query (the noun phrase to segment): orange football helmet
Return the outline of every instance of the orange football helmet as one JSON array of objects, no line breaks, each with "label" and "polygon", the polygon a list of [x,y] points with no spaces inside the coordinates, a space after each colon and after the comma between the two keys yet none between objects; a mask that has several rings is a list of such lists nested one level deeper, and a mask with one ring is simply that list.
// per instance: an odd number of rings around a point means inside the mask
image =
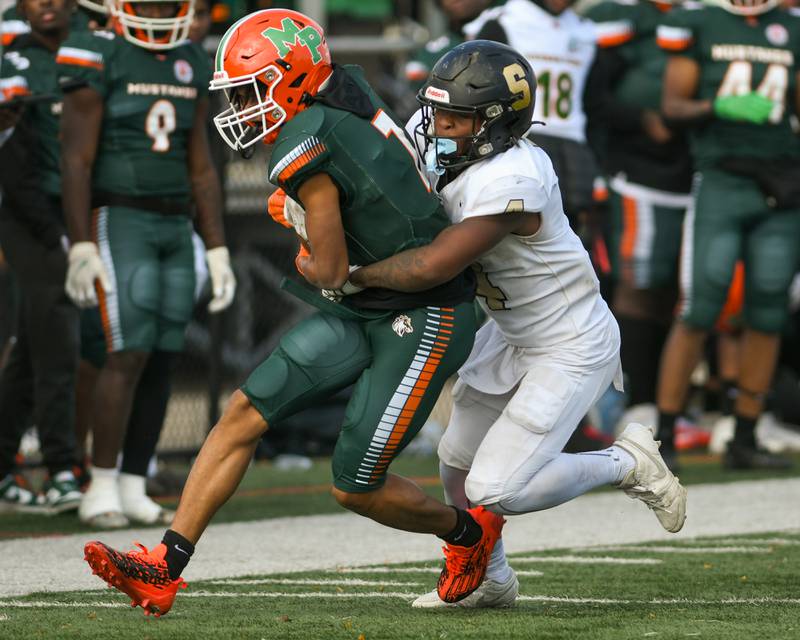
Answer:
[{"label": "orange football helmet", "polygon": [[330,55],[323,29],[310,18],[296,11],[279,9],[257,11],[235,22],[222,37],[215,58],[215,71],[209,89],[225,91],[230,107],[213,118],[221,137],[234,150],[243,150],[261,141],[267,144],[273,144],[281,126],[310,104],[309,98],[315,95],[332,70]]},{"label": "orange football helmet", "polygon": [[[113,22],[126,40],[138,46],[152,50],[169,50],[183,44],[187,39],[194,16],[194,0],[106,0]],[[171,16],[157,16],[153,13],[161,12],[166,5],[175,5]]]}]

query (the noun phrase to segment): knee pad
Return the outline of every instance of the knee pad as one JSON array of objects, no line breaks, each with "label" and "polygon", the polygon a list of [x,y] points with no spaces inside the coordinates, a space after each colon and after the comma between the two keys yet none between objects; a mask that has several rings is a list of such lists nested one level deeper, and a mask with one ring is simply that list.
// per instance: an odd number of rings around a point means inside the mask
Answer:
[{"label": "knee pad", "polygon": [[159,312],[160,287],[158,267],[156,263],[152,262],[147,262],[135,267],[128,283],[127,294],[132,303],[139,309],[150,312]]},{"label": "knee pad", "polygon": [[242,389],[268,421],[280,412],[283,417],[303,408],[304,396],[313,391],[324,393],[345,386],[353,381],[363,369],[370,353],[364,335],[355,322],[348,321],[326,314],[315,314],[298,324],[282,338],[277,349],[248,378]]},{"label": "knee pad", "polygon": [[781,333],[788,318],[787,299],[782,297],[781,303],[770,302],[770,303],[761,302],[745,308],[745,317],[747,327],[760,332],[771,334],[777,334]]}]

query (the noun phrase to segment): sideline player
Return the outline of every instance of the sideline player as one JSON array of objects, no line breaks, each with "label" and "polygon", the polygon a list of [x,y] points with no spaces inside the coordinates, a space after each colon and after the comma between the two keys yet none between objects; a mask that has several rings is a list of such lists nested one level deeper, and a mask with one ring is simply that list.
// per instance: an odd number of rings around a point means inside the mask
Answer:
[{"label": "sideline player", "polygon": [[[609,81],[609,98],[606,102],[607,149],[603,156],[609,185],[610,233],[610,252],[614,275],[613,312],[620,326],[622,364],[625,375],[625,390],[630,411],[641,411],[643,404],[654,412],[659,360],[671,324],[677,296],[677,275],[683,217],[690,200],[692,164],[685,132],[669,128],[660,113],[662,79],[668,56],[656,43],[656,28],[673,6],[656,0],[607,0],[592,7],[586,15],[597,23],[599,50]],[[668,443],[662,443],[661,453],[669,465],[674,454]]]},{"label": "sideline player", "polygon": [[[469,510],[451,508],[427,496],[416,484],[386,471],[391,462],[423,425],[445,381],[465,361],[475,336],[474,281],[461,269],[440,286],[410,295],[387,291],[363,291],[339,305],[296,283],[292,290],[321,309],[285,334],[276,350],[233,395],[224,414],[209,435],[191,471],[171,528],[153,550],[121,554],[98,541],[86,544],[87,559],[94,571],[151,613],[166,614],[182,581],[179,576],[211,518],[237,487],[249,464],[257,444],[268,425],[355,383],[332,461],[335,500],[346,508],[395,529],[439,535],[447,544],[447,560],[438,585],[444,599],[456,600],[469,594],[482,582],[488,557],[504,520],[483,508]],[[219,43],[212,88],[226,91],[231,107],[214,119],[221,134],[233,149],[245,150],[263,142],[273,145],[269,179],[306,210],[304,216],[289,216],[305,247],[296,261],[306,280],[317,288],[337,289],[346,283],[350,264],[368,264],[409,247],[430,242],[449,222],[418,165],[412,144],[365,80],[360,68],[333,66],[322,29],[303,14],[286,10],[263,10],[235,22]]]},{"label": "sideline player", "polygon": [[674,424],[685,404],[691,373],[701,354],[704,342],[722,310],[738,259],[743,259],[745,301],[735,408],[735,431],[724,457],[724,466],[735,469],[781,469],[792,465],[790,461],[757,448],[754,430],[774,373],[782,330],[788,317],[788,291],[800,260],[800,199],[797,195],[800,142],[790,121],[800,107],[797,54],[800,49],[800,18],[796,10],[780,8],[778,0],[720,0],[717,7],[689,2],[666,16],[657,33],[659,45],[673,53],[664,77],[663,112],[671,120],[691,126],[691,146],[697,171],[683,231],[680,282],[681,289],[680,318],[673,326],[662,356],[658,390],[659,436],[666,444],[674,440]]},{"label": "sideline player", "polygon": [[[25,98],[32,100],[18,118],[12,117],[16,110],[7,104],[0,109],[0,167],[0,186],[3,190],[0,211],[0,236],[5,254],[20,284],[17,337],[0,379],[0,510],[54,513],[77,509],[82,496],[72,470],[75,460],[75,380],[78,357],[78,312],[62,290],[67,267],[66,250],[68,246],[61,197],[58,132],[61,101],[57,75],[56,52],[68,35],[75,4],[70,0],[23,0],[16,7],[31,29],[15,38],[0,60],[0,93],[3,101]],[[22,435],[31,424],[35,424],[40,438],[43,462],[48,471],[43,500],[26,490],[12,474]]]},{"label": "sideline player", "polygon": [[[571,455],[561,452],[582,417],[611,384],[620,382],[618,326],[599,293],[599,284],[587,254],[564,214],[556,176],[545,152],[523,137],[530,124],[537,78],[522,55],[505,45],[478,39],[458,46],[439,60],[419,94],[423,117],[413,132],[430,168],[441,175],[436,188],[453,223],[429,244],[355,271],[350,280],[358,286],[384,287],[411,292],[436,285],[473,263],[479,279],[478,296],[490,320],[479,330],[471,355],[459,372],[451,420],[439,445],[440,471],[448,501],[457,506],[482,505],[498,514],[513,515],[551,508],[601,485],[613,485],[648,504],[667,531],[679,532],[685,519],[686,491],[664,464],[650,429],[635,423],[628,426],[612,447],[599,451]],[[504,555],[502,541],[497,541],[484,584],[459,605],[469,607],[507,606],[515,600],[519,584]],[[447,606],[435,592],[419,597],[415,607]]]},{"label": "sideline player", "polygon": [[503,6],[486,10],[479,18],[465,26],[464,31],[470,39],[485,39],[507,44],[522,54],[527,59],[537,76],[536,103],[533,120],[546,124],[530,130],[531,139],[547,152],[559,177],[565,212],[574,228],[580,228],[587,224],[594,208],[593,187],[599,172],[594,151],[597,140],[595,133],[603,116],[606,79],[603,70],[596,60],[596,29],[592,22],[577,15],[572,8],[573,0],[509,0]]},{"label": "sideline player", "polygon": [[145,476],[128,473],[120,478],[117,463],[137,383],[151,351],[181,351],[194,302],[194,266],[190,195],[194,200],[198,227],[204,242],[215,297],[208,308],[213,312],[229,306],[236,286],[224,238],[221,216],[222,202],[218,177],[211,161],[206,133],[208,58],[186,40],[193,13],[193,0],[163,2],[118,0],[109,6],[117,30],[72,34],[57,54],[65,89],[62,123],[62,169],[65,211],[71,242],[66,290],[80,307],[100,306],[108,356],[96,383],[92,415],[93,441],[91,482],[79,509],[80,520],[95,527],[113,528],[127,525],[122,502],[156,509],[145,493]]}]

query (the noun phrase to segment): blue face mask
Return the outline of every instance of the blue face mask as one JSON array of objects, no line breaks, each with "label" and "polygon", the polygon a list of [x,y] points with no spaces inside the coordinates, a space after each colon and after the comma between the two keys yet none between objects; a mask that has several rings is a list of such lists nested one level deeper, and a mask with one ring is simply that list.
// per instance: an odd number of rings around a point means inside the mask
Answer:
[{"label": "blue face mask", "polygon": [[455,140],[446,138],[435,138],[435,145],[430,146],[425,157],[427,171],[436,175],[441,175],[445,172],[445,168],[438,163],[439,156],[447,155],[455,153],[457,149],[457,144]]}]

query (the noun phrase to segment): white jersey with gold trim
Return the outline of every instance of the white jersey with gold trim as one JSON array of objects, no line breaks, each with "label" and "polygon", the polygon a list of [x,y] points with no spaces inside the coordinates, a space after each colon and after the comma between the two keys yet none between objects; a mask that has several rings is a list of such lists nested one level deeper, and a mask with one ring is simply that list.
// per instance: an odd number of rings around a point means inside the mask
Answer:
[{"label": "white jersey with gold trim", "polygon": [[595,24],[569,9],[557,16],[548,13],[529,0],[509,0],[501,7],[487,10],[463,29],[469,38],[474,38],[487,21],[496,20],[505,30],[509,45],[526,57],[536,74],[538,83],[534,119],[545,123],[546,127],[536,127],[536,133],[585,142],[586,116],[583,107],[583,94],[589,70],[594,60],[597,35]]},{"label": "white jersey with gold trim", "polygon": [[514,212],[539,212],[542,224],[535,234],[525,237],[511,234],[482,256],[475,267],[479,278],[478,299],[492,320],[479,331],[472,354],[459,374],[469,385],[488,393],[501,393],[513,387],[527,371],[526,356],[535,357],[545,353],[556,358],[568,367],[590,368],[605,365],[618,354],[619,336],[617,325],[599,291],[599,285],[588,255],[579,239],[571,229],[564,213],[556,175],[547,153],[528,140],[522,140],[505,152],[472,165],[440,191],[444,206],[453,223],[472,217]]}]

